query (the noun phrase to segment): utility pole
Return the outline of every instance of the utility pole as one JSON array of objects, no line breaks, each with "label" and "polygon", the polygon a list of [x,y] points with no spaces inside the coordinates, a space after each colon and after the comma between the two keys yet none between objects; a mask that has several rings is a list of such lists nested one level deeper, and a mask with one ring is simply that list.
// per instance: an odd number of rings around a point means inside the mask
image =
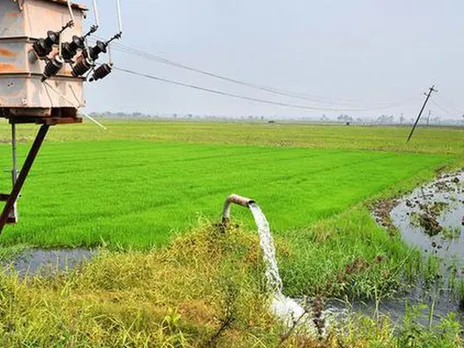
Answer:
[{"label": "utility pole", "polygon": [[429,109],[427,121],[427,126],[431,125],[430,124],[431,117],[432,113],[432,111],[433,110]]},{"label": "utility pole", "polygon": [[420,111],[418,116],[410,133],[407,142],[409,143],[419,122],[423,112],[424,111],[431,96],[433,92],[438,92],[438,90],[436,90],[434,85],[428,90],[430,91],[426,94],[426,98]]}]

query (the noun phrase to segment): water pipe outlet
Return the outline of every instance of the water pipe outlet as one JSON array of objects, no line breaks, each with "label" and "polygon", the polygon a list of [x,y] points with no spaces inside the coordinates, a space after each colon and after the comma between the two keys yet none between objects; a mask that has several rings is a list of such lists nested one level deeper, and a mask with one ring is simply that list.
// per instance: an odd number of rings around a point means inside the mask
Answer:
[{"label": "water pipe outlet", "polygon": [[249,198],[248,198],[234,194],[232,194],[225,200],[222,216],[222,226],[225,227],[229,224],[230,220],[231,209],[231,205],[234,204],[248,208],[253,204],[256,203],[255,201]]}]

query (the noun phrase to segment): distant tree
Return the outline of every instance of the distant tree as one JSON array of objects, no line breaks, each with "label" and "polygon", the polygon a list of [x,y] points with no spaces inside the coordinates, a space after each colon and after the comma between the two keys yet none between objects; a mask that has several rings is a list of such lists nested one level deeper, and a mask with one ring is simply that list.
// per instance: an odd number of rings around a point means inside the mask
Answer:
[{"label": "distant tree", "polygon": [[439,124],[440,123],[440,119],[437,115],[435,118],[434,116],[431,120],[431,123],[435,124]]},{"label": "distant tree", "polygon": [[394,116],[392,115],[381,115],[381,116],[377,118],[377,123],[382,124],[389,124],[393,123],[394,119]]},{"label": "distant tree", "polygon": [[341,122],[350,123],[354,121],[354,120],[351,116],[342,114],[343,115],[338,116],[337,119],[337,120]]}]

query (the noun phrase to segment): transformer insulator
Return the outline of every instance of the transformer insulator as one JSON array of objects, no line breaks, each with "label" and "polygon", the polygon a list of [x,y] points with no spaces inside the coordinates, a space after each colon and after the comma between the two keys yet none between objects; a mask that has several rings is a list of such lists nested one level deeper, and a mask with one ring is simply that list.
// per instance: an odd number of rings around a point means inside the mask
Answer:
[{"label": "transformer insulator", "polygon": [[63,43],[62,46],[62,57],[68,62],[72,60],[72,58],[76,56],[78,48],[83,50],[85,47],[84,39],[82,37],[74,36],[73,35],[72,41],[68,43]]},{"label": "transformer insulator", "polygon": [[60,71],[64,64],[64,60],[60,56],[56,56],[56,57],[49,61],[45,67],[42,79],[42,82],[51,77],[56,75]]},{"label": "transformer insulator", "polygon": [[47,34],[47,38],[44,39],[44,41],[48,48],[59,43],[60,35],[60,33],[52,31],[48,31]]},{"label": "transformer insulator", "polygon": [[95,70],[91,78],[90,77],[90,82],[97,81],[104,78],[109,75],[112,71],[112,65],[110,64],[104,64]]},{"label": "transformer insulator", "polygon": [[76,65],[75,64],[72,71],[72,75],[75,77],[83,76],[85,74],[92,68],[92,63],[88,58],[84,58],[80,60],[79,61]]},{"label": "transformer insulator", "polygon": [[42,59],[46,58],[50,53],[53,49],[53,46],[58,44],[59,42],[60,34],[56,32],[52,31],[48,31],[47,33],[47,37],[45,38],[40,39],[37,41],[33,43],[33,48],[38,57]]},{"label": "transformer insulator", "polygon": [[100,54],[103,53],[107,53],[107,45],[106,43],[101,41],[97,41],[96,45],[93,47],[89,47],[88,50],[84,50],[83,53],[86,58],[90,58],[94,61],[98,59]]}]

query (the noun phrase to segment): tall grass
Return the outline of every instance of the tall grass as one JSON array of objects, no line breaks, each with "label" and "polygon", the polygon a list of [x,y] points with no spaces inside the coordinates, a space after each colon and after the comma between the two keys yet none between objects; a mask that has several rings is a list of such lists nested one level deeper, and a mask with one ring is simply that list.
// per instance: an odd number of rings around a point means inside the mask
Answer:
[{"label": "tall grass", "polygon": [[399,329],[386,318],[379,317],[375,319],[356,315],[345,316],[343,320],[334,322],[323,337],[308,336],[304,331],[283,326],[269,311],[270,295],[266,292],[261,251],[255,233],[232,229],[225,234],[209,223],[204,222],[195,231],[178,238],[167,248],[143,252],[130,250],[110,251],[103,249],[97,259],[73,271],[61,273],[54,277],[27,277],[23,279],[10,272],[0,274],[0,345],[8,347],[240,347],[364,347],[441,346],[456,347],[460,345],[460,326],[450,315],[437,327],[423,327],[413,321],[420,313],[408,314],[404,329]]},{"label": "tall grass", "polygon": [[204,346],[221,344],[247,342],[251,344],[266,340],[265,329],[271,333],[276,330],[275,321],[267,311],[268,297],[263,289],[262,268],[259,247],[255,236],[232,230],[226,235],[205,224],[194,233],[179,237],[169,248],[147,252],[128,251],[110,252],[103,251],[97,259],[70,273],[63,273],[55,277],[35,277],[22,280],[12,275],[0,274],[0,342],[5,346],[148,346],[155,347]]}]

